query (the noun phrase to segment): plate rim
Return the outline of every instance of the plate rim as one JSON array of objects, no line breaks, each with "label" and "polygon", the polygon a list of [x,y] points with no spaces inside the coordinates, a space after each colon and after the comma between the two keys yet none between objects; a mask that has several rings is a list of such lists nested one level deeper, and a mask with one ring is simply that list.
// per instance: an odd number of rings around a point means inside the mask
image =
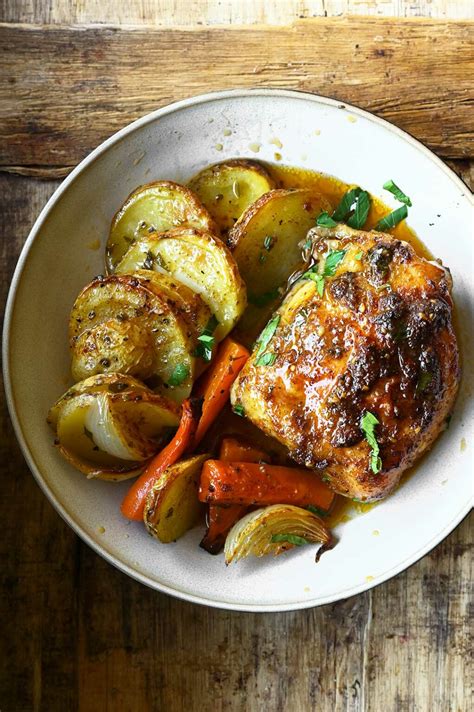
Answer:
[{"label": "plate rim", "polygon": [[272,88],[236,88],[205,93],[177,101],[155,110],[137,119],[116,132],[100,144],[77,165],[53,193],[37,217],[21,250],[10,285],[5,310],[2,345],[3,373],[7,406],[17,440],[28,466],[40,488],[59,515],[92,550],[122,572],[150,588],[183,600],[220,609],[247,612],[279,612],[299,610],[321,606],[339,601],[372,589],[406,570],[421,559],[450,534],[468,514],[472,506],[469,497],[465,504],[448,524],[420,549],[370,582],[362,582],[336,594],[292,602],[264,604],[236,603],[224,600],[211,599],[179,589],[157,581],[139,571],[112,554],[77,522],[56,496],[45,480],[24,437],[17,414],[10,373],[10,334],[19,283],[32,245],[49,214],[76,177],[86,169],[111,147],[136,130],[164,116],[201,104],[229,98],[247,98],[253,96],[267,96],[308,101],[349,111],[379,125],[413,146],[438,166],[464,194],[465,198],[474,206],[474,196],[468,187],[445,162],[409,133],[385,120],[355,105],[306,91]]}]

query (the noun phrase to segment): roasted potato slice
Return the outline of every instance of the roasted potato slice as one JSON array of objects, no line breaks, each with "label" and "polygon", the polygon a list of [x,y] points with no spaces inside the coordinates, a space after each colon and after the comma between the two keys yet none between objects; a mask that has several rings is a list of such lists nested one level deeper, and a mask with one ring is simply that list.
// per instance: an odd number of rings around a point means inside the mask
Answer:
[{"label": "roasted potato slice", "polygon": [[72,354],[72,374],[76,381],[97,373],[118,372],[133,375],[143,380],[152,379],[156,390],[179,402],[189,395],[195,373],[196,360],[193,355],[196,347],[196,335],[178,310],[169,306],[167,291],[161,288],[157,280],[151,280],[140,275],[115,275],[104,278],[97,278],[80,293],[72,309],[69,326],[70,345]]},{"label": "roasted potato slice", "polygon": [[133,191],[113,218],[106,249],[106,266],[109,273],[113,272],[115,267],[133,242],[139,237],[151,230],[161,232],[183,225],[200,228],[214,232],[216,228],[208,212],[190,189],[177,183],[163,180],[144,185]]},{"label": "roasted potato slice", "polygon": [[246,210],[229,234],[228,242],[248,290],[249,303],[264,306],[278,295],[278,289],[285,286],[288,276],[300,267],[302,262],[300,242],[304,239],[310,228],[314,226],[316,219],[322,211],[331,211],[331,206],[326,198],[310,189],[287,190],[283,189],[269,192],[262,196]]},{"label": "roasted potato slice", "polygon": [[109,374],[91,377],[68,390],[50,410],[48,421],[56,433],[58,447],[62,455],[79,470],[91,478],[110,480],[128,479],[138,474],[146,463],[164,443],[179,423],[179,408],[173,401],[154,393],[148,388],[123,374]]},{"label": "roasted potato slice", "polygon": [[206,168],[191,179],[188,185],[195,192],[214,220],[219,230],[221,235],[226,235],[245,210],[261,196],[275,187],[274,181],[263,166],[255,161],[234,159],[215,164]]},{"label": "roasted potato slice", "polygon": [[117,267],[117,274],[131,273],[145,265],[161,274],[167,274],[175,280],[183,283],[200,295],[219,323],[214,334],[218,341],[225,337],[233,328],[246,307],[246,290],[233,257],[223,242],[206,231],[189,228],[179,228],[165,233],[149,235],[138,240],[130,248]]},{"label": "roasted potato slice", "polygon": [[149,533],[164,543],[169,543],[178,539],[196,524],[203,510],[203,506],[199,501],[197,495],[201,470],[204,462],[209,456],[205,454],[196,456],[178,462],[165,470],[149,494],[146,503],[144,513],[144,522]]}]

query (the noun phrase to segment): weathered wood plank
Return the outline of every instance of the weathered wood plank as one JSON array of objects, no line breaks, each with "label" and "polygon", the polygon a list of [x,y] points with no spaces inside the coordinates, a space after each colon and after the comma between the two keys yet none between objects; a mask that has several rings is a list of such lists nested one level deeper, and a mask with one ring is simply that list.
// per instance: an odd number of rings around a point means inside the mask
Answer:
[{"label": "weathered wood plank", "polygon": [[192,0],[128,0],[121,2],[114,0],[78,0],[73,3],[56,0],[45,2],[35,2],[31,0],[0,0],[0,17],[3,21],[54,24],[81,24],[96,23],[122,25],[126,24],[144,26],[151,25],[180,27],[188,27],[203,24],[232,25],[257,23],[279,25],[289,24],[297,19],[318,16],[336,16],[344,14],[395,17],[421,17],[463,19],[474,17],[474,4],[469,0],[284,0]]},{"label": "weathered wood plank", "polygon": [[205,91],[234,86],[280,86],[314,91],[362,106],[408,130],[442,156],[449,158],[469,158],[474,156],[474,94],[472,80],[474,73],[474,25],[466,22],[363,20],[355,18],[302,20],[291,27],[277,28],[128,31],[106,29],[34,28],[3,25],[0,34],[0,73],[8,79],[0,88],[1,166],[62,166],[76,163],[104,138],[133,119],[171,101]]}]

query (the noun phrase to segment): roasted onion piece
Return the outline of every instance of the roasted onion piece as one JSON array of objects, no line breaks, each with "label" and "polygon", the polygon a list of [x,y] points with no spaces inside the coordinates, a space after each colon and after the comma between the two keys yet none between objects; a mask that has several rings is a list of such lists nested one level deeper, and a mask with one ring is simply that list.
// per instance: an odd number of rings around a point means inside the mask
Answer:
[{"label": "roasted onion piece", "polygon": [[277,555],[296,546],[320,542],[324,548],[329,548],[331,541],[331,535],[321,519],[310,511],[290,505],[274,505],[251,512],[238,521],[232,528],[227,536],[224,549],[226,565],[250,555],[261,556],[270,554]]},{"label": "roasted onion piece", "polygon": [[[195,374],[196,360],[194,356],[199,330],[208,313],[204,305],[196,309],[185,302],[175,289],[174,300],[170,299],[170,284],[161,284],[150,271],[148,278],[142,274],[99,277],[92,281],[78,296],[71,312],[69,327],[70,344],[72,355],[72,375],[76,381],[99,373],[116,372],[130,374],[142,380],[151,379],[157,391],[179,402],[189,395]],[[194,311],[196,328],[191,327],[189,310]]]},{"label": "roasted onion piece", "polygon": [[127,252],[116,269],[116,274],[127,274],[143,268],[167,275],[177,281],[181,282],[199,294],[219,323],[215,330],[215,338],[219,341],[229,333],[243,313],[246,306],[246,291],[236,263],[230,252],[220,239],[206,231],[187,228],[182,228],[159,234],[150,234],[136,241]]},{"label": "roasted onion piece", "polygon": [[68,390],[51,409],[48,416],[48,421],[56,433],[58,447],[62,455],[79,470],[89,477],[107,480],[122,480],[137,475],[150,458],[163,446],[179,423],[179,407],[172,401],[154,393],[142,384],[122,374],[109,374],[90,377]]}]

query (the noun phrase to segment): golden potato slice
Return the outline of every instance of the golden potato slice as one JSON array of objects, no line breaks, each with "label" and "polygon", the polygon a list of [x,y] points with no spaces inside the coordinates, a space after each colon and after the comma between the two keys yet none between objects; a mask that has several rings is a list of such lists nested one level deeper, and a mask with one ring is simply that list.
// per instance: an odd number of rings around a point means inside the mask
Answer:
[{"label": "golden potato slice", "polygon": [[106,249],[106,266],[109,273],[113,272],[115,267],[133,242],[139,237],[150,231],[163,232],[181,225],[200,228],[214,232],[216,228],[208,212],[189,188],[170,181],[157,181],[140,187],[131,194],[113,218]]},{"label": "golden potato slice", "polygon": [[249,303],[264,306],[276,298],[280,287],[285,287],[288,277],[302,265],[301,250],[299,245],[322,211],[331,211],[331,206],[327,199],[310,189],[287,190],[283,189],[269,192],[264,195],[246,210],[230,232],[228,242],[243,278],[247,285]]},{"label": "golden potato slice", "polygon": [[207,167],[191,179],[187,185],[195,192],[214,220],[221,234],[225,235],[234,225],[244,211],[262,195],[275,187],[274,181],[263,166],[255,161],[234,159],[223,162]]},{"label": "golden potato slice", "polygon": [[179,228],[165,233],[149,235],[138,240],[130,248],[116,269],[117,274],[131,273],[145,265],[161,274],[167,274],[175,280],[181,282],[200,295],[219,323],[214,333],[217,342],[225,337],[233,328],[245,309],[246,303],[246,290],[233,256],[223,242],[206,231],[189,228]]},{"label": "golden potato slice", "polygon": [[59,451],[71,464],[89,477],[115,481],[136,476],[152,456],[162,447],[179,423],[179,407],[172,401],[154,393],[141,383],[136,388],[133,380],[122,374],[109,374],[106,378],[102,375],[92,377],[78,384],[67,392],[50,410],[48,420],[56,434]]},{"label": "golden potato slice", "polygon": [[149,494],[146,503],[144,511],[144,522],[149,533],[164,543],[169,543],[178,539],[196,524],[203,510],[203,506],[198,499],[198,488],[203,463],[210,456],[205,454],[195,456],[181,461],[166,469]]},{"label": "golden potato slice", "polygon": [[196,362],[193,354],[197,345],[196,335],[176,309],[170,307],[166,290],[161,289],[158,282],[132,275],[115,275],[104,278],[97,278],[80,293],[72,309],[69,326],[70,345],[72,354],[72,374],[76,381],[98,373],[117,372],[133,375],[142,380],[151,379],[156,390],[179,402],[189,395],[192,386]]}]

